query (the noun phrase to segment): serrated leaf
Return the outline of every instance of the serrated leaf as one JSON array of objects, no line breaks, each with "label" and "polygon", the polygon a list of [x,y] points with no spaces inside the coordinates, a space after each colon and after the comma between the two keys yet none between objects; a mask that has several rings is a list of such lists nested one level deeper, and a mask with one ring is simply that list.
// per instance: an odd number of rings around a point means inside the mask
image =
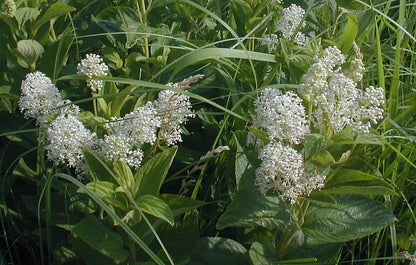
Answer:
[{"label": "serrated leaf", "polygon": [[117,234],[107,229],[99,220],[92,216],[88,216],[80,221],[72,230],[73,235],[81,240],[104,256],[113,260],[117,264],[124,262],[127,259],[128,253],[123,247],[123,239]]},{"label": "serrated leaf", "polygon": [[216,229],[223,229],[227,227],[245,227],[260,226],[272,229],[283,229],[294,225],[292,221],[284,203],[277,197],[265,197],[255,188],[253,183],[253,188],[246,187],[238,191],[234,198],[225,211],[220,217],[216,225]]},{"label": "serrated leaf", "polygon": [[87,184],[86,187],[92,191],[101,199],[105,202],[119,208],[125,210],[128,206],[127,201],[123,196],[122,194],[116,192],[117,185],[113,183],[105,181],[95,181]]},{"label": "serrated leaf", "polygon": [[174,225],[174,218],[173,213],[168,204],[161,199],[155,196],[151,195],[142,195],[136,199],[136,202],[140,209],[140,210],[165,221],[171,225]]},{"label": "serrated leaf", "polygon": [[308,238],[308,243],[339,243],[367,236],[376,232],[393,222],[397,220],[391,212],[380,203],[372,199],[356,195],[338,195],[334,197],[338,204],[331,205],[325,204],[311,203],[307,212],[304,218],[304,223],[302,227],[302,231]]},{"label": "serrated leaf", "polygon": [[31,40],[21,40],[17,43],[17,47],[16,49],[19,54],[24,61],[30,64],[33,64],[39,57],[44,51],[43,47],[40,43],[35,40],[29,39]]},{"label": "serrated leaf", "polygon": [[231,239],[226,238],[214,237],[208,238],[202,238],[197,241],[194,252],[192,253],[190,263],[189,261],[188,265],[206,265],[210,264],[233,265],[237,264],[242,265],[248,265],[250,264],[245,255],[246,249],[239,243]]},{"label": "serrated leaf", "polygon": [[371,195],[397,195],[393,186],[387,182],[383,179],[357,170],[340,170],[326,183],[325,188],[322,192],[329,194],[358,194],[370,196]]},{"label": "serrated leaf", "polygon": [[76,10],[77,9],[73,7],[66,4],[57,2],[50,5],[48,9],[45,12],[33,25],[32,30],[32,34],[35,35],[38,29],[44,24],[51,21],[53,19],[67,14]]},{"label": "serrated leaf", "polygon": [[170,167],[176,154],[177,150],[177,146],[167,149],[162,152],[157,154],[146,162],[145,164],[141,166],[135,175],[135,181],[136,185],[135,190],[137,190],[136,196],[147,195],[158,195],[161,187],[164,181]]}]

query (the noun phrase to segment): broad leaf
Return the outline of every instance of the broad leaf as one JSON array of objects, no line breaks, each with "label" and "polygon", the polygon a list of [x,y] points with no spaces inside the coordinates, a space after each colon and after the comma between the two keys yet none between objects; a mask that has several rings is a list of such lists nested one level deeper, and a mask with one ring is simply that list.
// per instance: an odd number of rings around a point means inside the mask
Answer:
[{"label": "broad leaf", "polygon": [[123,240],[121,236],[107,229],[99,220],[92,216],[87,216],[74,227],[73,226],[72,232],[75,237],[80,239],[84,242],[89,246],[108,258],[110,258],[117,264],[124,262],[127,259],[128,253],[123,247]]},{"label": "broad leaf", "polygon": [[42,57],[41,62],[41,68],[43,73],[52,78],[53,83],[58,76],[61,69],[66,62],[67,56],[70,48],[74,39],[74,35],[72,34],[66,34],[58,41],[52,45],[52,46],[45,50],[45,52]]},{"label": "broad leaf", "polygon": [[[114,169],[118,179],[120,182],[122,186],[120,190],[124,192],[127,191],[133,191],[134,189],[135,181],[133,175],[133,174],[130,168],[126,163],[119,161],[117,161],[114,166],[115,167]],[[133,198],[135,197],[135,194],[132,194]]]},{"label": "broad leaf", "polygon": [[136,185],[135,190],[137,190],[137,196],[145,195],[147,194],[154,195],[158,195],[161,187],[164,181],[170,167],[176,154],[177,150],[177,146],[167,149],[162,152],[157,154],[140,167],[138,171],[135,175],[135,181]]},{"label": "broad leaf", "polygon": [[31,40],[22,40],[17,43],[17,51],[23,60],[29,64],[31,64],[35,62],[44,51],[43,47],[40,43],[35,40],[29,39]]},{"label": "broad leaf", "polygon": [[84,150],[83,153],[85,162],[88,167],[89,171],[92,176],[94,180],[106,181],[113,182],[114,180],[114,174],[105,163],[105,162],[94,153],[88,150]]},{"label": "broad leaf", "polygon": [[173,213],[175,217],[200,207],[201,206],[205,204],[205,202],[197,200],[191,199],[191,198],[173,194],[163,194],[159,197],[168,204]]},{"label": "broad leaf", "polygon": [[189,260],[191,253],[191,251],[194,247],[196,241],[200,238],[199,221],[199,214],[195,211],[189,215],[179,222],[176,222],[174,226],[170,226],[165,223],[158,227],[158,233],[169,254],[175,262],[175,264],[186,264],[181,261]]},{"label": "broad leaf", "polygon": [[383,145],[383,143],[380,139],[379,136],[371,133],[360,133],[356,134],[352,132],[351,133],[351,128],[348,128],[335,135],[331,138],[334,144],[364,144],[379,145]]},{"label": "broad leaf", "polygon": [[149,195],[143,195],[136,199],[136,202],[138,206],[142,211],[147,213],[151,215],[166,221],[167,222],[171,225],[175,224],[174,223],[174,218],[173,213],[168,204],[161,199],[155,196]]},{"label": "broad leaf", "polygon": [[238,191],[230,204],[219,219],[216,225],[217,229],[223,229],[227,227],[245,227],[260,226],[272,229],[283,229],[294,225],[289,214],[286,210],[287,205],[277,197],[265,197],[253,187],[253,188],[246,187]]},{"label": "broad leaf", "polygon": [[333,205],[313,203],[312,202],[305,217],[302,229],[303,233],[308,237],[308,243],[334,243],[345,242],[350,240],[364,237],[374,233],[391,223],[397,220],[390,211],[386,209],[383,205],[376,201],[362,196],[354,195],[338,195],[334,197],[338,203]]},{"label": "broad leaf", "polygon": [[256,241],[252,244],[249,250],[249,254],[252,264],[278,264],[278,258],[275,251],[274,247],[270,241],[264,240],[261,242]]},{"label": "broad leaf", "polygon": [[21,7],[16,10],[15,16],[18,22],[19,28],[20,29],[22,29],[24,24],[28,21],[31,20],[36,19],[39,14],[40,14],[39,10],[35,8],[25,7]]},{"label": "broad leaf", "polygon": [[199,239],[193,252],[191,256],[191,260],[187,265],[208,265],[212,264],[231,265],[239,265],[250,264],[245,255],[246,249],[239,243],[231,239],[226,238],[214,237],[209,238],[203,238]]},{"label": "broad leaf", "polygon": [[323,193],[332,194],[349,194],[372,195],[396,195],[394,187],[383,179],[357,170],[339,170],[326,184],[324,190],[322,190]]},{"label": "broad leaf", "polygon": [[117,185],[113,183],[104,181],[95,181],[87,184],[86,187],[90,189],[92,191],[101,199],[105,202],[121,209],[126,209],[128,206],[128,202],[122,194],[116,192]]},{"label": "broad leaf", "polygon": [[35,35],[38,29],[44,24],[54,19],[67,14],[71,12],[76,10],[74,7],[67,5],[63,3],[52,3],[46,11],[33,25],[32,30],[32,34]]},{"label": "broad leaf", "polygon": [[319,134],[310,134],[305,136],[304,143],[304,155],[306,160],[308,160],[314,155],[322,151],[331,143],[328,139],[323,136]]}]

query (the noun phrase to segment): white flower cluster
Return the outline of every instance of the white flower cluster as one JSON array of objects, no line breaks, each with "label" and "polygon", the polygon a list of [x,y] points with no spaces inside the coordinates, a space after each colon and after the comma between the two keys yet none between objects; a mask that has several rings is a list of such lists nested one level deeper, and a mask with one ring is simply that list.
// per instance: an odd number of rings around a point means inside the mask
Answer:
[{"label": "white flower cluster", "polygon": [[278,89],[266,88],[261,92],[261,96],[255,101],[255,106],[256,116],[253,122],[253,124],[262,128],[268,133],[270,139],[281,140],[287,140],[292,144],[299,144],[300,142],[309,131],[304,107],[302,104],[302,99],[298,97],[295,93],[289,91],[284,94]]},{"label": "white flower cluster", "polygon": [[[87,147],[94,150],[106,161],[111,163],[122,161],[135,168],[139,168],[143,157],[142,144],[148,144],[153,145],[157,140],[165,141],[167,145],[172,145],[183,140],[181,136],[182,130],[180,126],[190,118],[194,116],[188,96],[168,89],[160,92],[157,100],[148,102],[132,111],[121,118],[114,117],[106,125],[107,132],[102,139],[98,139],[97,135],[89,131],[77,117],[80,109],[68,100],[63,100],[58,90],[48,77],[40,71],[26,75],[26,79],[22,81],[22,95],[19,101],[20,110],[26,118],[36,118],[39,124],[47,129],[46,135],[47,153],[48,159],[59,163],[65,164],[69,167],[74,168],[77,174],[82,175],[85,171],[82,161],[83,157],[82,150]],[[196,75],[177,83],[168,85],[176,88],[185,89],[200,79],[203,75]],[[48,118],[52,115],[58,116],[52,122],[48,122]],[[84,61],[82,66],[87,68],[88,63]],[[98,57],[87,57],[93,59]]]},{"label": "white flower cluster", "polygon": [[[363,92],[357,86],[357,81],[361,81],[363,70],[363,64],[359,56],[352,61],[350,69],[346,73],[342,72],[341,67],[345,62],[345,57],[338,48],[332,46],[325,49],[321,57],[316,58],[316,62],[312,65],[304,76],[299,90],[303,97],[313,105],[314,109],[313,113],[315,124],[322,132],[330,131],[336,133],[347,127],[351,127],[358,132],[368,133],[372,122],[374,124],[383,117],[383,110],[380,106],[384,103],[384,92],[382,88],[369,87]],[[353,75],[354,69],[357,73]]]},{"label": "white flower cluster", "polygon": [[[107,76],[108,72],[108,66],[104,63],[102,58],[98,55],[94,54],[87,54],[85,58],[81,60],[81,61],[77,66],[77,75],[85,75],[89,78]],[[87,85],[91,90],[91,91],[95,93],[100,91],[103,87],[103,81],[91,79],[87,79]]]},{"label": "white flower cluster", "polygon": [[70,104],[70,100],[63,100],[58,90],[52,82],[44,73],[38,71],[36,72],[27,74],[21,85],[21,96],[18,103],[21,112],[24,114],[25,118],[35,118],[40,126],[47,124],[47,116],[67,113],[77,115],[79,111],[77,106]]},{"label": "white flower cluster", "polygon": [[95,143],[96,135],[88,130],[78,119],[76,116],[69,114],[67,115],[63,114],[54,119],[47,131],[47,138],[48,144],[46,148],[48,160],[57,161],[75,169],[78,174],[81,174],[84,170],[82,164],[82,149],[85,147],[90,147]]},{"label": "white flower cluster", "polygon": [[[323,187],[325,176],[321,176],[314,170],[309,169],[304,162],[303,156],[287,144],[300,144],[307,133],[309,133],[305,111],[302,101],[295,93],[289,91],[284,94],[279,89],[267,88],[262,91],[261,95],[255,102],[255,107],[256,115],[253,124],[265,130],[270,138],[270,142],[266,146],[261,148],[259,155],[261,162],[260,166],[256,171],[256,176],[255,183],[261,193],[265,195],[267,191],[271,189],[277,192],[282,199],[286,199],[295,204],[298,197],[302,195],[308,195],[314,189]],[[254,141],[250,137],[250,141]]]},{"label": "white flower cluster", "polygon": [[304,195],[309,195],[312,190],[323,187],[324,185],[325,176],[321,176],[314,170],[309,170],[307,169],[303,160],[303,156],[294,149],[289,146],[284,145],[280,142],[272,141],[259,152],[259,157],[262,161],[261,165],[256,171],[256,178],[255,183],[261,193],[265,195],[267,191],[271,189],[278,192],[281,199],[289,200],[292,204],[296,202],[299,196]]},{"label": "white flower cluster", "polygon": [[[291,40],[294,36],[294,42],[302,47],[306,42],[306,38],[305,34],[299,31],[307,24],[303,21],[305,16],[305,10],[301,7],[295,4],[291,4],[290,6],[282,10],[280,19],[275,23],[276,30],[281,33],[284,39]],[[263,34],[262,41],[261,45],[266,45],[269,53],[277,49],[279,42],[279,38],[277,34]],[[281,4],[281,1],[277,3]]]},{"label": "white flower cluster", "polygon": [[[181,136],[183,132],[181,125],[186,123],[189,119],[195,116],[191,109],[190,97],[186,95],[168,89],[161,91],[158,95],[158,99],[154,103],[162,120],[158,136],[160,139],[166,142],[168,146],[172,145],[178,142],[182,142],[182,138]],[[167,86],[178,87],[178,85],[173,84],[167,84]]]},{"label": "white flower cluster", "polygon": [[291,40],[295,33],[296,33],[294,41],[299,45],[304,45],[306,41],[306,37],[302,32],[296,31],[305,27],[306,23],[303,21],[305,16],[305,10],[301,7],[295,4],[292,4],[288,7],[283,9],[281,14],[281,18],[276,22],[276,27],[278,31],[282,32],[283,37],[286,39]]},{"label": "white flower cluster", "polygon": [[277,45],[279,44],[279,39],[277,35],[275,34],[270,34],[268,35],[264,34],[262,40],[262,45],[266,45],[268,49],[269,54],[270,53],[275,50],[277,49]]},{"label": "white flower cluster", "polygon": [[139,107],[122,118],[113,118],[111,122],[106,125],[111,135],[106,135],[103,140],[100,141],[99,146],[100,151],[99,152],[107,161],[114,162],[118,160],[125,162],[129,165],[137,169],[140,166],[143,153],[140,149],[141,145],[145,143],[153,144],[156,140],[156,131],[161,125],[161,119],[158,115],[158,111],[157,110],[152,102],[148,102],[146,105]]}]

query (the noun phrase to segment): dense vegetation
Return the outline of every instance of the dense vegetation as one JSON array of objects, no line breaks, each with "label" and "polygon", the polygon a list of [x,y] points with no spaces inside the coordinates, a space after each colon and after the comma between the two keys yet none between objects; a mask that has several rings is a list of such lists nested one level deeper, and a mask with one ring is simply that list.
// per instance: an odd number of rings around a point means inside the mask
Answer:
[{"label": "dense vegetation", "polygon": [[0,14],[0,208],[0,264],[231,264],[415,264],[416,198],[416,89],[416,5],[413,1],[359,0],[229,0],[99,0],[91,1],[69,0],[2,0]]}]

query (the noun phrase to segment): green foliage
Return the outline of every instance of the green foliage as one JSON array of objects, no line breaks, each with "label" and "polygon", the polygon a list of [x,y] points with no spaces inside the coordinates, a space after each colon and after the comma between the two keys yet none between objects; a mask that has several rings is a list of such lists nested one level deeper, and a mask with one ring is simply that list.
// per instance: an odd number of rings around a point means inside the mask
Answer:
[{"label": "green foliage", "polygon": [[[348,263],[379,264],[400,264],[416,250],[412,239],[416,227],[415,162],[416,95],[414,90],[416,61],[416,7],[412,1],[359,0],[313,1],[232,0],[226,1],[117,0],[91,1],[4,0],[1,5],[0,16],[0,131],[0,221],[2,228],[0,255],[2,263],[19,264],[254,264],[339,264]],[[256,181],[260,149],[274,140],[253,121],[256,114],[256,100],[266,86],[300,94],[305,74],[327,46],[337,46],[347,58],[341,70],[346,72],[356,57],[362,57],[366,70],[363,79],[355,85],[361,90],[371,86],[384,88],[383,118],[366,133],[348,127],[336,132],[318,128],[312,111],[317,107],[312,99],[302,98],[311,131],[293,149],[301,155],[306,169],[327,177],[323,186],[290,202],[271,189],[262,195]],[[112,131],[112,122],[158,98],[158,92],[168,89],[182,95],[190,96],[194,117],[182,126],[182,141],[170,146],[156,133],[156,142],[136,144],[143,155],[140,166],[134,168],[123,157],[111,162],[100,154],[100,140],[80,152],[82,174],[67,165],[52,160],[48,154],[48,128],[58,113],[47,117],[44,124],[24,118],[20,107],[21,85],[26,73],[40,71],[50,77],[64,99],[81,108],[77,118],[101,140]],[[103,81],[103,90],[92,94],[85,82],[89,77],[76,75],[79,59],[91,53],[100,55],[109,68],[108,76],[92,77],[94,81]],[[283,17],[282,10],[294,3],[305,9],[304,26],[297,26],[290,39],[277,29],[276,21]],[[198,74],[205,76],[187,88],[165,86]],[[269,48],[265,37],[275,33],[279,41]],[[306,45],[297,45],[296,33],[306,34]],[[248,145],[251,136],[255,141]]]}]

